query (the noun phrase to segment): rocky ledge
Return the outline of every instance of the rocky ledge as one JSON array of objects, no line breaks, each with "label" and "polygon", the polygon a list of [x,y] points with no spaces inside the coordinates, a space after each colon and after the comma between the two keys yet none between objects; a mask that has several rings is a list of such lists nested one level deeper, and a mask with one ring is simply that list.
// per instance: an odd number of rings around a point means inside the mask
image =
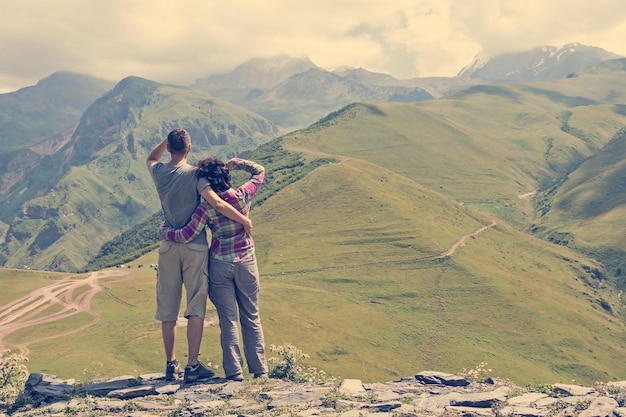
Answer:
[{"label": "rocky ledge", "polygon": [[428,371],[387,383],[363,383],[359,380],[349,379],[321,384],[291,382],[286,380],[262,378],[238,382],[215,378],[200,382],[165,381],[163,374],[144,375],[139,377],[120,377],[110,380],[84,385],[76,385],[70,380],[62,380],[47,374],[31,374],[22,397],[41,400],[36,408],[26,402],[20,409],[10,410],[10,414],[0,412],[0,417],[59,416],[127,416],[131,417],[168,416],[188,417],[225,415],[248,416],[329,416],[353,417],[472,416],[537,416],[626,417],[626,381],[610,383],[598,383],[591,387],[561,384],[547,385],[533,389],[519,387],[506,381],[490,378],[482,382],[473,382],[461,376],[438,372]]}]

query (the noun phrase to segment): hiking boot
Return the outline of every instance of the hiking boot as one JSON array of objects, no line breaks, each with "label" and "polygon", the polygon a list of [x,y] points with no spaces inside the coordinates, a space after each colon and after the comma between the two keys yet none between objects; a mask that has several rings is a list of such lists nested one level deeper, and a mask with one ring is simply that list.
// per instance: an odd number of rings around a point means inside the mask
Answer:
[{"label": "hiking boot", "polygon": [[185,367],[184,376],[184,382],[191,382],[211,378],[215,375],[213,371],[204,367],[202,363],[198,362],[198,364],[194,366],[188,365]]},{"label": "hiking boot", "polygon": [[254,379],[262,378],[266,378],[268,377],[268,373],[256,373],[258,374],[254,374]]},{"label": "hiking boot", "polygon": [[167,380],[171,380],[178,379],[178,378],[182,372],[178,361],[176,359],[173,361],[167,361],[166,366],[165,379]]},{"label": "hiking boot", "polygon": [[227,379],[227,380],[240,382],[244,380],[243,375],[239,374],[234,375],[224,377]]}]

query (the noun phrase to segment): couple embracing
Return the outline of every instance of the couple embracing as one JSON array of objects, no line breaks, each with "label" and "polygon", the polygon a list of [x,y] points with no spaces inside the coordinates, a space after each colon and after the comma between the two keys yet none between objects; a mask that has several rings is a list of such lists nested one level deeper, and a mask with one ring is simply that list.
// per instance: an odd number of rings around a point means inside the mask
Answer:
[{"label": "couple embracing", "polygon": [[[265,356],[264,339],[258,308],[259,278],[252,235],[252,224],[248,217],[252,198],[263,182],[265,173],[262,166],[254,162],[234,157],[226,163],[214,157],[206,158],[193,165],[188,164],[188,157],[191,151],[191,139],[189,133],[181,128],[169,132],[167,139],[153,149],[147,159],[147,165],[155,184],[160,199],[165,222],[161,229],[162,242],[158,251],[157,306],[155,318],[160,321],[166,358],[166,380],[175,379],[182,371],[175,354],[176,324],[181,304],[183,286],[186,294],[186,306],[188,354],[183,380],[190,382],[214,377],[214,373],[198,360],[208,296],[216,308],[219,320],[223,367],[227,380],[243,381],[243,363],[239,345],[238,320],[241,325],[244,351],[249,373],[257,377],[267,376],[268,369]],[[250,174],[249,180],[237,189],[231,188],[230,170],[243,170]],[[211,228],[212,240],[209,248],[204,226]],[[169,162],[159,162],[167,150],[171,157]]]}]

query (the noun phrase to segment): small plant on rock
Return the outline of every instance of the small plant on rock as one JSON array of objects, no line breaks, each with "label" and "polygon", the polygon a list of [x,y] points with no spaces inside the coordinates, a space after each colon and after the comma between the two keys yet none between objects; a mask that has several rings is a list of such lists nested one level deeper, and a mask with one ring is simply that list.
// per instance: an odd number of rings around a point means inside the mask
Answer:
[{"label": "small plant on rock", "polygon": [[555,394],[552,384],[540,384],[538,385],[528,385],[527,388],[529,392],[533,392],[546,394],[554,398]]},{"label": "small plant on rock", "polygon": [[24,388],[29,373],[25,364],[28,359],[21,355],[12,353],[8,350],[4,352],[0,358],[0,403],[8,403],[13,402]]},{"label": "small plant on rock", "polygon": [[622,393],[622,389],[621,386],[609,383],[601,382],[596,382],[594,385],[594,389],[598,392],[599,392],[616,397],[620,395]]},{"label": "small plant on rock", "polygon": [[314,367],[308,366],[302,363],[310,357],[292,344],[288,344],[278,346],[270,345],[270,351],[276,353],[279,357],[269,358],[267,361],[277,363],[270,371],[268,375],[272,378],[277,378],[286,379],[295,382],[328,382],[334,379],[321,370]]},{"label": "small plant on rock", "polygon": [[493,369],[486,369],[487,362],[481,362],[476,368],[467,370],[469,369],[464,368],[459,374],[468,380],[472,382],[484,382],[489,376]]},{"label": "small plant on rock", "polygon": [[325,407],[332,408],[338,411],[346,411],[356,407],[358,403],[354,401],[355,398],[347,394],[343,393],[336,387],[327,393],[322,403]]},{"label": "small plant on rock", "polygon": [[588,409],[591,404],[591,399],[585,399],[577,402],[574,407],[576,411],[582,411]]}]

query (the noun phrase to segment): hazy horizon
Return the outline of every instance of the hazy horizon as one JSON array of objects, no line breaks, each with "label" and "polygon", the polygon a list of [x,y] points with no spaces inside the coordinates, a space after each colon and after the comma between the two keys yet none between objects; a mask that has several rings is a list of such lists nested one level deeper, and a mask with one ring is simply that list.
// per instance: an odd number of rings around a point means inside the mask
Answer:
[{"label": "hazy horizon", "polygon": [[136,0],[128,2],[122,0],[37,2],[18,0],[4,0],[0,28],[3,62],[0,72],[0,94],[30,86],[58,70],[87,74],[114,81],[131,75],[166,83],[189,85],[199,78],[230,71],[250,58],[283,55],[306,57],[321,68],[355,67],[389,74],[399,79],[436,76],[453,77],[477,55],[490,56],[504,52],[516,52],[543,46],[560,46],[575,42],[600,48],[626,57],[626,3],[619,0],[601,0],[591,3],[580,0],[565,0],[516,2],[505,0],[486,2],[478,0],[392,0],[388,2],[345,0],[339,2],[323,0],[308,4],[277,0],[261,3],[244,0],[215,5],[201,0],[183,0],[179,2]]}]

